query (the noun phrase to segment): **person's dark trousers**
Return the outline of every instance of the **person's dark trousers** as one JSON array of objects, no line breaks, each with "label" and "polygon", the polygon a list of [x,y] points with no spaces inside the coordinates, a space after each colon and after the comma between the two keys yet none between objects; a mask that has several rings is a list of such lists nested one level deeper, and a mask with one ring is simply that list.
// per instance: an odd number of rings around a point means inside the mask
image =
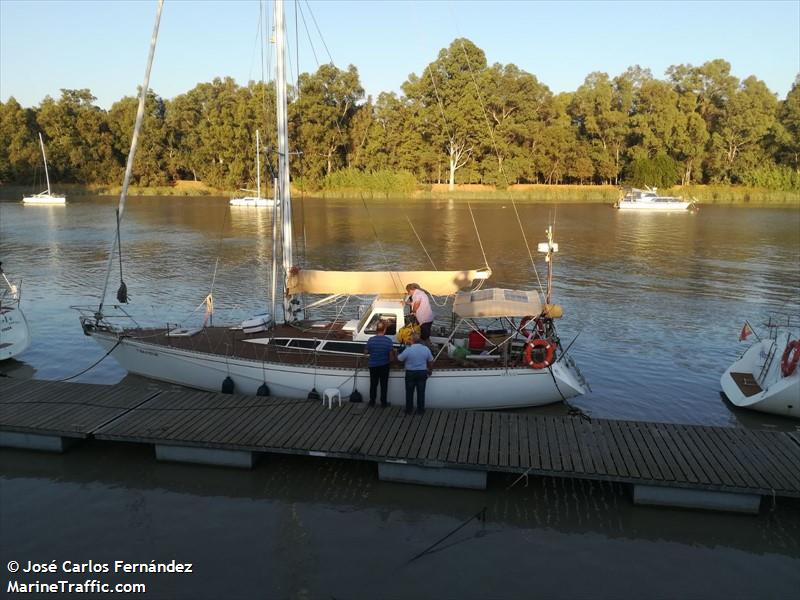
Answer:
[{"label": "person's dark trousers", "polygon": [[420,414],[424,411],[425,403],[425,390],[428,374],[426,370],[420,371],[412,371],[405,372],[406,402],[406,412],[409,413],[413,412],[414,400],[414,395],[415,389],[417,396],[417,410]]},{"label": "person's dark trousers", "polygon": [[390,369],[390,365],[386,364],[378,367],[369,367],[370,373],[370,405],[374,405],[376,399],[378,386],[380,383],[381,391],[381,404],[386,407],[387,401],[388,381]]}]

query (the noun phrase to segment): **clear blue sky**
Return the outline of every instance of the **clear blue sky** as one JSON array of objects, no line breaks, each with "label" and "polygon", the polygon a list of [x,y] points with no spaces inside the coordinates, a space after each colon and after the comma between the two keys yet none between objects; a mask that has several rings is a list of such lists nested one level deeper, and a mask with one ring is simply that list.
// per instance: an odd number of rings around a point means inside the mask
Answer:
[{"label": "clear blue sky", "polygon": [[[564,2],[432,0],[422,1],[365,0],[361,1],[301,0],[319,61],[328,62],[327,54],[309,16],[309,5],[333,60],[339,67],[355,64],[367,94],[397,90],[410,73],[418,73],[458,36],[468,37],[486,52],[488,62],[513,63],[533,74],[555,92],[575,90],[591,71],[605,71],[614,77],[635,63],[650,69],[661,78],[669,65],[684,63],[696,65],[718,57],[729,61],[737,78],[755,75],[783,99],[800,71],[800,0],[777,2]],[[47,94],[58,98],[60,88],[89,88],[104,108],[125,95],[134,95],[142,77],[156,6],[155,0],[95,1],[0,0],[0,101],[13,96],[25,106],[36,106]],[[169,99],[217,76],[232,76],[239,83],[261,78],[256,44],[259,10],[258,1],[166,0],[151,85],[157,94]],[[300,42],[300,66],[303,71],[315,70],[317,65],[307,42]],[[293,30],[295,2],[289,1],[286,8]]]}]

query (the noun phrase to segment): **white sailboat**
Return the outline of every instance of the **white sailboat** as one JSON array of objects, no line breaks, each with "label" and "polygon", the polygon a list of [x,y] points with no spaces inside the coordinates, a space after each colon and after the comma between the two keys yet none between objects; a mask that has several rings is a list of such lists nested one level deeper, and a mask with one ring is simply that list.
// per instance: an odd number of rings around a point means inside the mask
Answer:
[{"label": "white sailboat", "polygon": [[47,190],[31,196],[27,196],[23,197],[22,202],[25,204],[65,204],[66,200],[65,196],[53,195],[51,191],[50,183],[45,150],[42,136],[40,131],[39,136],[47,184]]},{"label": "white sailboat", "polygon": [[[239,198],[232,198],[229,203],[232,206],[257,207],[272,207],[275,203],[271,198],[261,198],[260,165],[260,147],[259,132],[257,129],[256,134],[256,173],[257,187],[255,196],[247,196]],[[246,192],[251,190],[242,190]]]},{"label": "white sailboat", "polygon": [[[720,381],[723,393],[733,405],[782,416],[800,418],[800,344],[800,337],[797,333],[797,320],[793,329],[791,320],[787,316],[786,320],[771,320],[768,324],[769,335],[762,339],[757,339],[723,374]],[[741,339],[747,337],[744,330]]]},{"label": "white sailboat", "polygon": [[[305,399],[327,388],[338,388],[344,397],[357,390],[366,397],[370,379],[357,373],[366,367],[364,348],[380,319],[388,324],[387,333],[395,338],[404,320],[406,284],[417,283],[431,295],[451,298],[449,325],[433,326],[436,334],[431,339],[435,356],[433,374],[427,382],[426,405],[433,408],[458,408],[479,409],[535,406],[561,401],[585,393],[587,387],[581,373],[558,339],[555,322],[561,315],[561,308],[550,303],[550,288],[546,294],[519,290],[480,289],[491,275],[491,268],[449,271],[399,271],[365,272],[305,270],[295,265],[292,252],[292,206],[290,192],[283,1],[275,0],[277,118],[279,167],[272,246],[275,250],[280,238],[282,277],[276,277],[278,252],[273,252],[272,316],[283,315],[253,329],[241,325],[161,328],[119,327],[116,318],[128,314],[118,305],[109,310],[103,306],[84,308],[80,319],[84,333],[94,339],[129,372],[194,388]],[[326,303],[359,295],[374,296],[359,319],[307,320],[306,311]],[[388,386],[390,403],[402,404],[405,393],[404,373],[400,364],[392,366]],[[550,266],[557,248],[549,231],[548,241],[539,246]],[[283,307],[278,312],[276,280],[283,279]],[[327,295],[321,300],[304,305],[304,294]]]},{"label": "white sailboat", "polygon": [[0,274],[5,285],[0,293],[0,360],[10,359],[24,352],[31,345],[31,337],[28,324],[20,305],[21,301],[21,291],[19,286],[11,283],[5,274],[0,263]]}]

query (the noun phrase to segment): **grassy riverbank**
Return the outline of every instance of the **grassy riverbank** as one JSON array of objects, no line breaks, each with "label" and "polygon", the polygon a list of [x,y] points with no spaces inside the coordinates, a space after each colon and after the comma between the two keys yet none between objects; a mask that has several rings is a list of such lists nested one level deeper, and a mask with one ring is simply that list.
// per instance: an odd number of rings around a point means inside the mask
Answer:
[{"label": "grassy riverbank", "polygon": [[[312,198],[345,199],[381,199],[390,198],[416,200],[493,201],[511,201],[546,203],[613,203],[619,198],[620,192],[617,186],[587,185],[513,185],[505,189],[497,189],[493,186],[475,184],[459,185],[450,193],[446,184],[419,185],[415,191],[398,191],[354,189],[339,189],[309,190],[292,186],[294,195]],[[701,204],[707,205],[776,206],[800,208],[800,192],[727,185],[697,185],[660,190],[665,194],[694,198]],[[130,186],[129,196],[211,196],[234,197],[238,192],[210,188],[201,182],[182,181],[173,186],[149,187]],[[118,196],[122,186],[65,184],[54,186],[53,192],[65,193],[68,198],[100,196]],[[0,186],[0,200],[16,200],[32,192],[29,186]],[[271,195],[271,191],[266,189],[262,191],[267,196]]]}]

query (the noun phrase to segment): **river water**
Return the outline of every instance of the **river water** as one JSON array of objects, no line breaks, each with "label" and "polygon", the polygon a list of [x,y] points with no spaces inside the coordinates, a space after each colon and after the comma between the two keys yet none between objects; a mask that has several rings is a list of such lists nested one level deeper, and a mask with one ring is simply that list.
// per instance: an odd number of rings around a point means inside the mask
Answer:
[{"label": "river water", "polygon": [[[756,518],[633,507],[623,487],[540,479],[526,485],[497,477],[486,492],[465,492],[378,483],[372,467],[336,461],[275,458],[246,473],[156,463],[147,449],[93,443],[58,457],[3,450],[0,482],[1,565],[12,559],[174,559],[198,563],[193,576],[145,576],[152,598],[481,597],[787,597],[800,587],[800,507],[791,501],[768,507]],[[800,314],[800,210],[706,207],[692,214],[628,214],[600,205],[517,205],[495,202],[295,200],[296,262],[310,268],[361,269],[460,269],[491,265],[495,286],[533,289],[546,272],[539,256],[533,270],[519,222],[534,253],[548,223],[555,222],[554,300],[565,307],[560,333],[580,367],[593,391],[573,403],[594,417],[793,430],[796,422],[734,409],[719,396],[720,373],[747,347],[736,340],[746,318],[762,334],[761,322],[771,314]],[[131,299],[130,311],[142,325],[201,320],[200,303],[213,287],[218,321],[236,322],[266,308],[271,266],[271,210],[229,207],[223,198],[130,198],[122,233],[123,274]],[[14,377],[61,379],[83,370],[104,355],[81,331],[72,305],[96,305],[103,282],[116,205],[113,199],[78,199],[63,207],[27,207],[15,202],[0,202],[0,259],[10,278],[23,278],[23,304],[35,342],[18,360],[0,364],[0,371]],[[127,375],[110,357],[76,380],[113,384]],[[486,506],[486,523],[473,520],[430,552],[410,560]],[[115,262],[109,289],[115,292],[120,275]],[[559,405],[530,411],[561,412]],[[151,385],[130,375],[133,384]]]}]

